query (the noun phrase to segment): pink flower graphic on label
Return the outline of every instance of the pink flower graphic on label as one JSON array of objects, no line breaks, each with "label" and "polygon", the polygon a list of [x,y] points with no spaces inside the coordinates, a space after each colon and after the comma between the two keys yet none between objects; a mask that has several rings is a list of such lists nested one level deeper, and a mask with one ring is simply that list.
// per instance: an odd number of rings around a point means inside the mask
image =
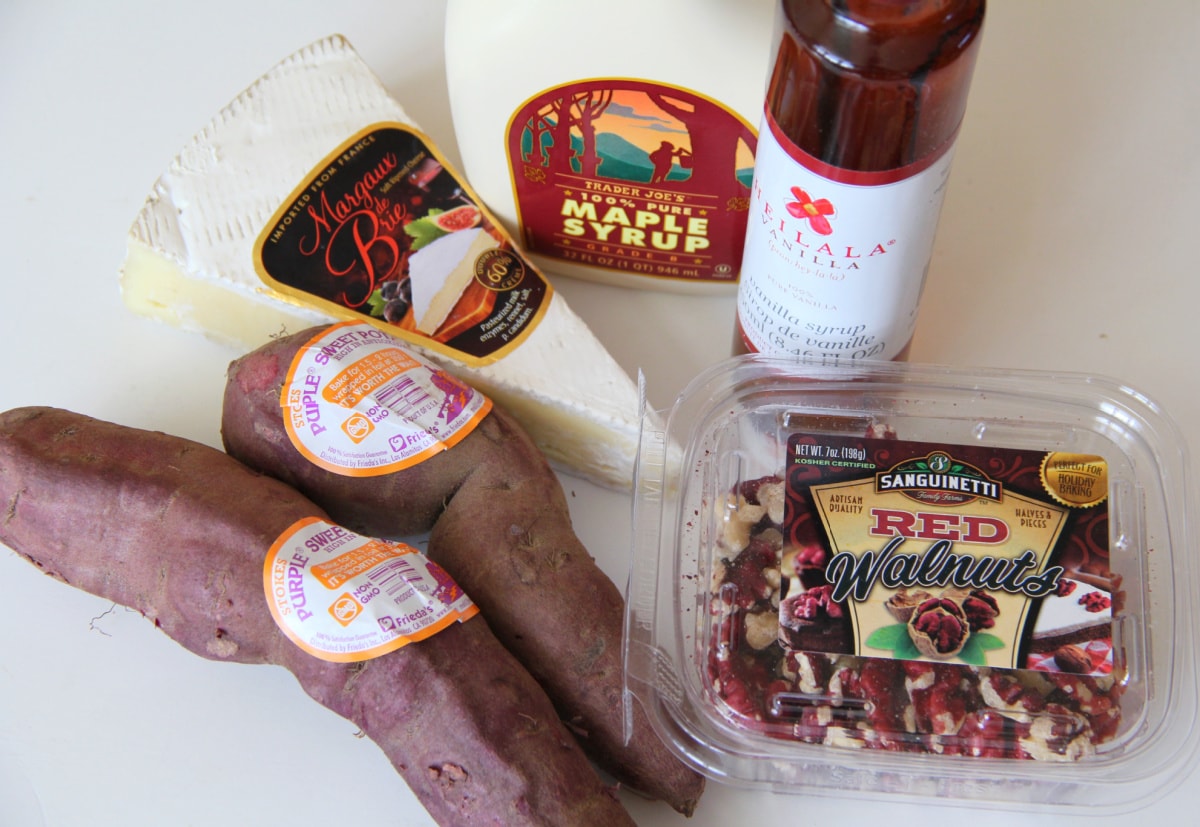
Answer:
[{"label": "pink flower graphic on label", "polygon": [[834,216],[836,212],[832,204],[828,199],[822,198],[814,201],[808,193],[799,187],[792,187],[790,191],[796,200],[787,202],[786,207],[787,211],[794,217],[807,220],[812,230],[821,235],[830,235],[834,231],[826,216]]}]

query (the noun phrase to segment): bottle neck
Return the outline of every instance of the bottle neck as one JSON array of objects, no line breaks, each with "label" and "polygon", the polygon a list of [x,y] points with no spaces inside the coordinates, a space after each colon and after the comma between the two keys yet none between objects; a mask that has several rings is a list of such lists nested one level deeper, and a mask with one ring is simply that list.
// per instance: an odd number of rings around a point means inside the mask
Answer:
[{"label": "bottle neck", "polygon": [[783,0],[784,27],[791,30],[795,37],[832,66],[847,71],[875,75],[881,78],[920,75],[956,59],[979,35],[984,14],[984,0]]},{"label": "bottle neck", "polygon": [[984,13],[983,0],[782,0],[777,50],[765,105],[786,135],[809,155],[835,167],[863,171],[883,171],[918,163],[932,153],[942,151],[957,130],[963,116]]}]

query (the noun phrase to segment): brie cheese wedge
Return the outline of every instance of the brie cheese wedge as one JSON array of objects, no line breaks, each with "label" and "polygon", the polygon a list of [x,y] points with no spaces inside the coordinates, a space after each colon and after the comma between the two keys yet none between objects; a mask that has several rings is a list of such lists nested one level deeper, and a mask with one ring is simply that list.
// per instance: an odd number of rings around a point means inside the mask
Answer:
[{"label": "brie cheese wedge", "polygon": [[[413,122],[343,37],[335,35],[310,45],[279,63],[229,104],[186,145],[155,184],[131,228],[120,279],[123,299],[130,309],[183,329],[198,331],[243,350],[256,348],[271,337],[334,321],[332,317],[268,287],[255,272],[253,249],[257,236],[292,191],[341,141],[367,127],[380,122]],[[469,367],[443,354],[418,347],[423,355],[482,390],[515,416],[555,467],[612,488],[630,489],[638,435],[638,393],[635,384],[557,292],[541,320],[522,344],[496,362]],[[427,296],[430,312],[436,316],[450,297]]]},{"label": "brie cheese wedge", "polygon": [[409,276],[412,288],[413,308],[418,330],[431,337],[446,320],[454,306],[473,279],[474,262],[486,250],[496,248],[499,243],[481,228],[472,228],[451,233],[438,239],[414,254],[409,263]]}]

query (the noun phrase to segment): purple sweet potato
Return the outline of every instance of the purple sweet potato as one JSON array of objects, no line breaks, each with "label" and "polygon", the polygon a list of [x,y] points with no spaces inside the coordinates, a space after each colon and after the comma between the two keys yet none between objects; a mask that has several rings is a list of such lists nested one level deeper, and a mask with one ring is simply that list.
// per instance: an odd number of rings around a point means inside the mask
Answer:
[{"label": "purple sweet potato", "polygon": [[634,707],[631,741],[624,742],[622,652],[624,600],[574,533],[562,485],[528,435],[497,405],[462,442],[412,467],[379,476],[345,476],[314,465],[293,446],[286,431],[279,397],[294,355],[321,330],[311,329],[269,343],[230,365],[223,409],[222,434],[226,450],[249,466],[293,485],[327,510],[342,525],[373,536],[400,537],[429,531],[428,556],[448,571],[478,605],[499,638],[537,678],[594,761],[628,787],[690,815],[703,791],[704,778],[680,762],[654,733],[640,707]]},{"label": "purple sweet potato", "polygon": [[280,665],[290,670],[310,697],[353,722],[380,747],[433,817],[442,825],[629,825],[633,822],[574,741],[540,686],[500,643],[480,615],[378,658],[355,663],[330,663],[303,652],[276,627],[263,592],[263,564],[272,542],[298,519],[326,514],[290,486],[253,472],[220,451],[176,437],[121,426],[50,408],[26,408],[0,413],[0,540],[45,572],[73,586],[136,609],[189,650],[211,660]]}]

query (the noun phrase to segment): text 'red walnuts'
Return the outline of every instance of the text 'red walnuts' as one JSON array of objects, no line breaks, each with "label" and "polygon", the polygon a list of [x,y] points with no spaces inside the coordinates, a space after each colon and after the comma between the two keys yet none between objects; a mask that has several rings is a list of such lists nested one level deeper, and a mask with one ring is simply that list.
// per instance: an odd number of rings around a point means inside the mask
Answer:
[{"label": "text 'red walnuts'", "polygon": [[[1120,722],[1121,682],[1110,676],[997,669],[949,661],[973,632],[993,627],[999,611],[996,601],[984,591],[929,593],[918,591],[898,593],[886,608],[899,622],[906,623],[919,650],[936,660],[906,660],[802,650],[795,646],[796,632],[840,616],[844,611],[825,587],[804,577],[825,564],[828,556],[819,546],[784,549],[782,515],[760,502],[759,495],[775,504],[782,497],[783,481],[770,477],[743,484],[729,503],[722,503],[723,534],[719,541],[720,560],[715,565],[711,617],[714,627],[706,659],[707,676],[720,708],[740,725],[771,737],[841,747],[991,758],[1073,761],[1094,754],[1097,746],[1115,738]],[[783,601],[781,587],[786,577],[799,576],[805,587]],[[1072,669],[1083,669],[1082,663],[1069,662]]]}]

